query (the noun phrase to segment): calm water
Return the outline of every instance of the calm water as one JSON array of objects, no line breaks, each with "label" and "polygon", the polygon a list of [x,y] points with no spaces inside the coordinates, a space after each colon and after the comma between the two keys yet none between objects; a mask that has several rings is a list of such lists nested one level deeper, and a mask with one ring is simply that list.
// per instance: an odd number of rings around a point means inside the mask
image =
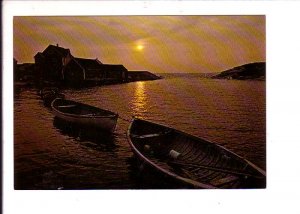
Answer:
[{"label": "calm water", "polygon": [[[67,98],[118,112],[122,118],[130,119],[133,115],[173,127],[189,133],[218,143],[253,162],[265,170],[266,162],[266,112],[265,81],[235,81],[206,79],[193,76],[183,76],[165,75],[165,79],[155,81],[141,82],[90,88],[79,90],[63,90]],[[15,138],[14,147],[15,189],[128,189],[151,188],[178,188],[168,186],[157,177],[151,177],[151,181],[142,175],[134,158],[126,138],[128,122],[120,119],[115,133],[111,136],[86,136],[82,131],[75,128],[66,130],[54,119],[50,109],[45,108],[35,88],[15,88],[14,116]]]}]

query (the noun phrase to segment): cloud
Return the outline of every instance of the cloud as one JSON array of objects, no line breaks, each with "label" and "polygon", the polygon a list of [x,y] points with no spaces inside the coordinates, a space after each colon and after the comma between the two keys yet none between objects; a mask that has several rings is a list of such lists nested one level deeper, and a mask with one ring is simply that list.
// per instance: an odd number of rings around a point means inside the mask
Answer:
[{"label": "cloud", "polygon": [[[14,44],[14,56],[21,61],[28,61],[29,56],[31,60],[37,51],[42,51],[50,44],[59,43],[62,47],[70,48],[73,54],[82,57],[99,57],[103,62],[117,63],[121,62],[131,68],[144,66],[148,70],[154,69],[158,72],[169,70],[174,70],[192,72],[199,70],[218,71],[225,67],[227,68],[252,61],[265,61],[265,16],[259,16],[92,16],[84,17],[14,17]],[[146,46],[142,52],[138,52],[133,49],[139,42]]]}]

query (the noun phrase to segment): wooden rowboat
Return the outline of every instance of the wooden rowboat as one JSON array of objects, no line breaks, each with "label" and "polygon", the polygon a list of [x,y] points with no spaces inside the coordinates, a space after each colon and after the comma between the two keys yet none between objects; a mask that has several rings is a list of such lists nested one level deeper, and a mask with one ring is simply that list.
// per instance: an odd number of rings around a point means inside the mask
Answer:
[{"label": "wooden rowboat", "polygon": [[54,99],[59,98],[65,99],[65,95],[64,94],[60,93],[58,88],[50,87],[48,88],[43,88],[39,93],[43,101],[43,102],[46,107],[51,107],[51,104]]},{"label": "wooden rowboat", "polygon": [[56,117],[69,122],[79,125],[87,127],[98,128],[104,131],[113,132],[117,124],[118,114],[107,110],[102,109],[92,106],[74,101],[57,98],[51,104],[52,109],[53,113]]},{"label": "wooden rowboat", "polygon": [[134,118],[129,126],[127,135],[129,143],[133,151],[143,163],[148,165],[155,169],[189,187],[210,189],[221,188],[227,189],[246,188],[265,188],[266,184],[266,172],[249,161],[228,150],[221,146],[211,142],[165,126],[140,119]]}]

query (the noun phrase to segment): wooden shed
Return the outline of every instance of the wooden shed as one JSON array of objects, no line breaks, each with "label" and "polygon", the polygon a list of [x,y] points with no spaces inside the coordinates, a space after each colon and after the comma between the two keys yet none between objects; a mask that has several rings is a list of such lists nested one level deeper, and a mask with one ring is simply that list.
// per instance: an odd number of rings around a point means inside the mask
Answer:
[{"label": "wooden shed", "polygon": [[34,57],[36,66],[38,72],[43,79],[50,80],[54,80],[54,81],[63,79],[62,78],[62,69],[72,58],[72,56],[70,50],[58,46],[50,45],[42,52],[38,52]]},{"label": "wooden shed", "polygon": [[77,58],[73,57],[69,62],[68,64],[64,66],[63,71],[63,80],[69,83],[77,84],[78,83],[85,81],[99,81],[104,78],[104,74],[101,67],[102,63],[97,59],[93,59]]}]

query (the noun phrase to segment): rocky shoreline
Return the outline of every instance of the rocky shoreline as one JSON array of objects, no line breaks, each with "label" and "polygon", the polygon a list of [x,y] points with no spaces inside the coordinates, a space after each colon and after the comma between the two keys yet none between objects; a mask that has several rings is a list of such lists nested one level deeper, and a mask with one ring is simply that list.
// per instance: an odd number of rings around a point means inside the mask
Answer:
[{"label": "rocky shoreline", "polygon": [[216,75],[211,77],[211,78],[216,79],[228,79],[247,80],[265,80],[266,76],[266,63],[264,62],[254,62],[256,63],[251,63],[235,67],[228,70],[222,72]]}]

